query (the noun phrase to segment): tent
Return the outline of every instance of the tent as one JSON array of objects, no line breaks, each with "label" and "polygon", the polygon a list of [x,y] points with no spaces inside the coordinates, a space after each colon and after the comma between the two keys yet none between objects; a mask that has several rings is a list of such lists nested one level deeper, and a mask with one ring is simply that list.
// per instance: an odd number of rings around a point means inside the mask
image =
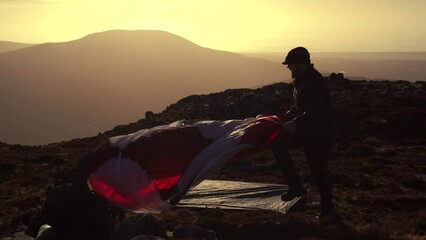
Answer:
[{"label": "tent", "polygon": [[216,120],[200,121],[192,123],[184,120],[148,129],[143,129],[134,133],[110,138],[95,149],[84,159],[85,173],[89,187],[95,192],[109,200],[112,204],[134,212],[146,212],[157,213],[168,210],[178,203],[187,192],[207,178],[209,174],[218,169],[228,162],[269,148],[272,141],[279,133],[283,124],[287,121],[284,116],[271,115],[239,120],[232,120],[220,121]]}]

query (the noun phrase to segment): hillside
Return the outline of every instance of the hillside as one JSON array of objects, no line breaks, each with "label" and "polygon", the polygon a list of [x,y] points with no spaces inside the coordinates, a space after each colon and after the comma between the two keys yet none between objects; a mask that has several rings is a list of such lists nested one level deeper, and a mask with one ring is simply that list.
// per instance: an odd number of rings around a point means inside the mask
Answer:
[{"label": "hillside", "polygon": [[288,79],[280,64],[264,60],[245,57],[241,55],[201,47],[183,38],[167,32],[146,30],[134,31],[114,30],[89,35],[80,39],[68,42],[43,44],[0,54],[0,111],[4,113],[0,121],[0,141],[11,143],[30,144],[43,144],[75,138],[94,135],[107,130],[118,124],[128,122],[142,117],[146,111],[160,112],[166,106],[189,94],[198,93],[208,93],[230,88],[255,87]]},{"label": "hillside", "polygon": [[[413,82],[426,79],[426,52],[329,52],[312,52],[311,57],[316,67],[321,73],[341,72],[352,79],[383,80],[399,80],[403,79]],[[276,62],[282,61],[285,54],[281,53],[241,53],[246,56],[257,57]]]},{"label": "hillside", "polygon": [[24,48],[31,46],[32,44],[19,43],[7,41],[0,41],[0,54],[6,52],[7,52]]},{"label": "hillside", "polygon": [[[339,131],[329,168],[331,178],[334,185],[336,207],[339,214],[339,219],[319,221],[314,218],[317,208],[314,204],[296,209],[284,215],[271,212],[263,212],[177,208],[159,215],[167,221],[169,230],[180,223],[196,225],[215,230],[221,239],[426,239],[426,183],[422,178],[426,173],[426,105],[426,82],[390,81],[352,81],[332,75],[328,80],[336,122]],[[14,231],[19,223],[27,223],[29,216],[42,206],[46,186],[56,179],[73,175],[73,167],[82,156],[107,137],[131,132],[182,119],[225,119],[250,117],[260,113],[278,113],[291,106],[291,86],[284,82],[255,89],[233,89],[206,95],[194,95],[183,98],[161,112],[127,125],[118,126],[97,136],[39,146],[29,146],[0,144],[0,169],[1,183],[0,210],[1,236],[5,236]],[[258,182],[285,183],[270,152],[266,151],[227,166],[214,174],[213,179],[239,180]],[[296,164],[309,191],[310,198],[314,200],[318,197],[301,150],[293,150]]]}]

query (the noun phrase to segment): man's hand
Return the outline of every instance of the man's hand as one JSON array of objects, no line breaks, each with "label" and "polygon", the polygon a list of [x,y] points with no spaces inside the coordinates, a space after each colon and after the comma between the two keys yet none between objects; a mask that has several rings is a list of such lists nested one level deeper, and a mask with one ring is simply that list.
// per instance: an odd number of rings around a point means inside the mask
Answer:
[{"label": "man's hand", "polygon": [[293,134],[296,130],[296,128],[297,128],[295,123],[293,122],[295,121],[290,121],[286,123],[282,126],[283,131],[287,133],[289,136]]}]

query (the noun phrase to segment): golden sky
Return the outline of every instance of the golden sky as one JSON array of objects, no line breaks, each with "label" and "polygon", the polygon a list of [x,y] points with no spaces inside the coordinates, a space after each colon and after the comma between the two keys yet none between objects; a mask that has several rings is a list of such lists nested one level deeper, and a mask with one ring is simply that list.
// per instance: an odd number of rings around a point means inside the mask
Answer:
[{"label": "golden sky", "polygon": [[204,47],[236,52],[285,52],[290,48],[301,45],[313,51],[331,52],[340,51],[426,51],[426,30],[425,23],[426,0],[216,0],[60,0],[0,0],[0,40],[30,43],[59,42],[74,40],[92,33],[115,29],[125,29],[129,30],[148,29],[164,30],[176,34]]}]

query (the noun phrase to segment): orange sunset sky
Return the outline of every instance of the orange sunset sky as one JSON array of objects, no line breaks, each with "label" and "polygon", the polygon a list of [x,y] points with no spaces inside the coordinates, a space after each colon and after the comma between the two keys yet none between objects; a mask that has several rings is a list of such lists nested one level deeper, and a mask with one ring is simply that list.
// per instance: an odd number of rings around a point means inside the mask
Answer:
[{"label": "orange sunset sky", "polygon": [[114,29],[125,29],[129,30],[148,29],[164,30],[176,34],[205,47],[236,52],[281,52],[302,44],[313,51],[347,51],[352,52],[363,51],[426,51],[426,26],[424,28],[426,4],[425,0],[293,0],[217,0],[213,1],[195,0],[121,0],[117,1],[103,0],[0,0],[0,40],[27,43],[62,42],[77,39],[89,34]]}]

